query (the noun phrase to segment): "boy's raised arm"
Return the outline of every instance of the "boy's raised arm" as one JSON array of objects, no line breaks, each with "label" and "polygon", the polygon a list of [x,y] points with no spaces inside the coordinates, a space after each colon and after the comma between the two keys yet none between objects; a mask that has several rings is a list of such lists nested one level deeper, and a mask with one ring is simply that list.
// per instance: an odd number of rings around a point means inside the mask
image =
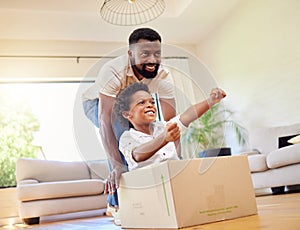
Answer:
[{"label": "boy's raised arm", "polygon": [[205,100],[194,105],[190,107],[184,112],[180,115],[180,120],[184,126],[185,125],[187,127],[190,125],[189,124],[201,116],[206,112],[214,105],[221,101],[225,96],[226,98],[226,93],[222,90],[218,88],[214,88],[216,89],[212,89],[209,99]]}]

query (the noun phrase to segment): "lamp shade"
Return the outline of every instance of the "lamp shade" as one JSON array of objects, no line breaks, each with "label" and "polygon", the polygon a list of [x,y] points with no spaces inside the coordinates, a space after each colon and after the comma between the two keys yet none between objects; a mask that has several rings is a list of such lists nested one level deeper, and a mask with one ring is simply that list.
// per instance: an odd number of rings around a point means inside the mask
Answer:
[{"label": "lamp shade", "polygon": [[100,13],[103,19],[107,22],[115,25],[128,26],[137,25],[145,23],[153,20],[162,14],[165,8],[165,4],[164,0],[104,0],[104,2],[100,9]]}]

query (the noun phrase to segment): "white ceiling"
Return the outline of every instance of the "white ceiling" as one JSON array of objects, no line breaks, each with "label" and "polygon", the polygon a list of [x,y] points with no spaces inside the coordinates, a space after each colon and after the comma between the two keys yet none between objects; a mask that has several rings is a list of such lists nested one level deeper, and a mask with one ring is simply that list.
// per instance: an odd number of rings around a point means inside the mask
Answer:
[{"label": "white ceiling", "polygon": [[137,27],[146,26],[151,27],[159,31],[163,38],[164,42],[171,43],[182,43],[195,44],[205,35],[229,16],[231,11],[236,9],[237,5],[246,0],[165,0],[166,4],[166,10],[160,17],[147,24],[133,27],[112,25],[102,20],[99,11],[104,0],[4,0],[0,0],[0,39],[19,39],[42,40],[61,40],[84,41],[124,42],[126,42],[130,32]]}]

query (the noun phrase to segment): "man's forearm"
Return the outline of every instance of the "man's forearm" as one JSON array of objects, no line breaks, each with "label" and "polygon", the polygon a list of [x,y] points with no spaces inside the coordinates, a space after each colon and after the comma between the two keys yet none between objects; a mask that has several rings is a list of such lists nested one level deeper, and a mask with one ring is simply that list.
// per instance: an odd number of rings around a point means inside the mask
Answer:
[{"label": "man's forearm", "polygon": [[172,118],[176,116],[176,105],[174,97],[173,99],[160,99],[160,102],[164,118],[165,121],[169,121]]},{"label": "man's forearm", "polygon": [[107,96],[103,94],[99,94],[99,120],[100,126],[99,130],[103,145],[108,159],[112,168],[115,169],[116,167],[120,167],[123,166],[122,160],[120,154],[118,150],[118,144],[113,130],[112,111],[113,104],[115,103],[115,98]]},{"label": "man's forearm", "polygon": [[112,122],[103,121],[105,122],[101,122],[100,129],[99,129],[102,142],[108,159],[110,163],[112,168],[119,167],[123,166],[122,160],[118,150],[118,146],[117,141],[112,128],[111,123]]}]

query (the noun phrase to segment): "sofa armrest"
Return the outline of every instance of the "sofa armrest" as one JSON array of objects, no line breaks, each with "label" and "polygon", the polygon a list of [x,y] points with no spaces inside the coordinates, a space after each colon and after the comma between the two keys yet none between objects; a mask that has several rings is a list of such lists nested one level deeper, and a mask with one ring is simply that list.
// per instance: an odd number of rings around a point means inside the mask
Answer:
[{"label": "sofa armrest", "polygon": [[268,170],[268,168],[266,162],[266,155],[262,154],[252,154],[254,155],[249,155],[248,158],[249,167],[251,172],[260,172]]}]

